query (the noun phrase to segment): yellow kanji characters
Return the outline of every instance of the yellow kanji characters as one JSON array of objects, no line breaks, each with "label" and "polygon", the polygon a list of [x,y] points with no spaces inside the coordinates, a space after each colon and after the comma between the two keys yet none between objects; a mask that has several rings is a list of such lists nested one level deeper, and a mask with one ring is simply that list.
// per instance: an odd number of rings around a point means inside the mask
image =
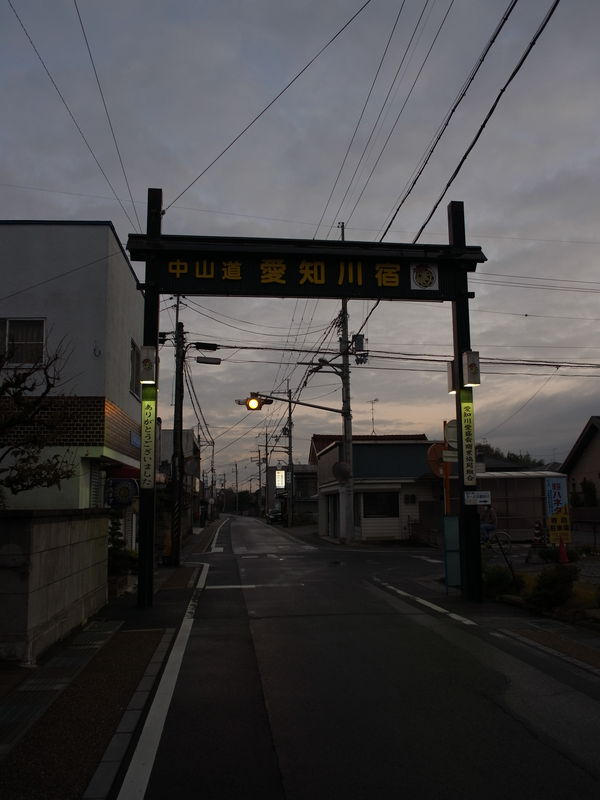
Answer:
[{"label": "yellow kanji characters", "polygon": [[182,274],[186,274],[188,271],[188,262],[179,260],[178,260],[168,262],[168,272],[176,275],[178,279]]},{"label": "yellow kanji characters", "polygon": [[222,278],[224,280],[241,280],[241,262],[235,261],[223,261]]},{"label": "yellow kanji characters", "polygon": [[300,279],[299,283],[302,284],[306,283],[315,284],[325,284],[325,262],[311,262],[302,260],[299,266]]},{"label": "yellow kanji characters", "polygon": [[378,287],[398,287],[400,282],[400,265],[388,263],[377,263],[375,269],[375,275]]},{"label": "yellow kanji characters", "polygon": [[263,284],[269,283],[286,284],[285,276],[286,274],[286,264],[284,260],[280,259],[263,259],[260,264],[260,271],[261,275],[260,282]]},{"label": "yellow kanji characters", "polygon": [[200,261],[196,261],[195,266],[195,278],[212,279],[215,277],[214,262],[205,260]]},{"label": "yellow kanji characters", "polygon": [[346,284],[355,284],[359,286],[363,286],[363,278],[362,263],[358,261],[355,265],[353,262],[339,262],[338,285]]}]

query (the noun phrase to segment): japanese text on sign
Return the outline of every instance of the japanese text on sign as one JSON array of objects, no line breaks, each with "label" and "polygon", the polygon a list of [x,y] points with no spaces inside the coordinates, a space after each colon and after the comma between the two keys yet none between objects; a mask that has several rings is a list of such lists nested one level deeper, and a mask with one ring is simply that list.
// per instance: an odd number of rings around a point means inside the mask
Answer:
[{"label": "japanese text on sign", "polygon": [[479,247],[436,244],[351,242],[323,240],[220,237],[130,234],[127,245],[132,260],[147,261],[146,282],[160,293],[199,294],[223,296],[320,297],[367,298],[397,300],[452,300],[468,291],[466,278],[485,258]]},{"label": "japanese text on sign", "polygon": [[145,489],[153,488],[155,484],[155,446],[156,424],[156,387],[153,385],[143,385],[142,390],[142,416],[140,488]]},{"label": "japanese text on sign", "polygon": [[[321,261],[300,260],[297,264],[282,258],[266,258],[259,261],[258,281],[261,285],[272,284],[286,285],[293,283],[301,286],[305,284],[323,285],[328,281],[333,281],[337,286],[350,285],[364,286],[365,274],[362,261],[339,261],[335,265]],[[190,261],[177,259],[168,262],[168,272],[178,278],[190,276],[198,280],[241,281],[244,276],[244,262],[237,260],[202,260]],[[401,265],[397,263],[376,262],[373,271],[374,282],[377,287],[388,287],[395,288],[400,286]],[[412,289],[432,289],[431,284],[419,285],[413,282]],[[435,274],[437,282],[437,268],[433,266],[428,268],[429,272]],[[253,265],[248,265],[248,269],[253,269]]]},{"label": "japanese text on sign", "polygon": [[462,434],[463,444],[463,477],[465,485],[476,485],[477,480],[476,473],[476,456],[475,443],[474,420],[474,405],[472,401],[464,402],[464,400],[461,404]]},{"label": "japanese text on sign", "polygon": [[568,503],[567,484],[566,476],[557,476],[552,478],[546,478],[545,483],[546,515],[546,524],[549,536],[549,541],[554,544],[558,544],[561,538],[564,543],[570,543],[572,538],[569,515]]}]

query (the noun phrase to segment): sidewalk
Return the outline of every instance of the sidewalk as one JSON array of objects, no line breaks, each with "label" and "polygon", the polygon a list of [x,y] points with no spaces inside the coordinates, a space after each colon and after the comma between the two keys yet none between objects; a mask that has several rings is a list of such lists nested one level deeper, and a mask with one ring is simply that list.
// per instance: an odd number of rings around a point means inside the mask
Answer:
[{"label": "sidewalk", "polygon": [[195,569],[184,564],[187,556],[205,551],[213,538],[218,523],[213,523],[187,540],[182,550],[181,567],[159,567],[155,573],[155,592],[152,609],[138,609],[136,592],[112,599],[82,630],[52,648],[40,666],[33,668],[4,665],[0,672],[0,784],[2,800],[57,800],[105,798],[135,735],[157,683],[191,594]]}]

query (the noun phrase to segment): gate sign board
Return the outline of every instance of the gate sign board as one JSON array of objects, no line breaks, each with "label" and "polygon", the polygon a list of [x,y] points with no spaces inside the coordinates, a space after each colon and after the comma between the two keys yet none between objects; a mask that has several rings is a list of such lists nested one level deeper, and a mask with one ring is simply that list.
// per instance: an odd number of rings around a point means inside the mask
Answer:
[{"label": "gate sign board", "polygon": [[147,261],[146,283],[155,285],[160,293],[198,295],[279,297],[348,298],[437,301],[451,300],[465,290],[467,272],[475,271],[476,264],[487,260],[478,246],[423,245],[256,238],[243,238],[161,235],[159,239],[140,234],[130,234],[127,246],[132,260]]},{"label": "gate sign board", "polygon": [[[480,247],[466,245],[463,203],[451,202],[448,207],[449,244],[414,244],[344,241],[162,235],[162,189],[152,188],[148,191],[147,233],[129,235],[127,245],[131,260],[146,262],[145,281],[137,287],[144,291],[144,346],[156,348],[159,328],[159,299],[161,294],[283,298],[329,298],[453,302],[454,361],[458,386],[456,398],[458,452],[460,457],[458,524],[461,536],[461,558],[464,554],[463,587],[467,599],[482,600],[481,567],[477,513],[464,502],[463,490],[476,489],[476,480],[472,391],[464,383],[462,357],[470,348],[468,309],[468,273],[475,272],[477,264],[487,261]],[[155,450],[152,433],[156,426],[156,409],[148,401],[143,407],[142,430],[142,471],[140,489],[140,564],[138,584],[139,605],[152,605],[153,589],[155,510],[154,464]]]}]

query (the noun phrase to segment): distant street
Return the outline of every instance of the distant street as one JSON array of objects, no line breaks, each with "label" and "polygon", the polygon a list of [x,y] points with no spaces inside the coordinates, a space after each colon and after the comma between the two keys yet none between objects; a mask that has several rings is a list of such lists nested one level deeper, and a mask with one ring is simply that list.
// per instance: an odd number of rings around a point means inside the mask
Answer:
[{"label": "distant street", "polygon": [[223,523],[209,553],[197,555],[200,589],[188,610],[188,637],[181,639],[178,668],[170,678],[172,694],[160,692],[152,710],[119,798],[235,799],[246,798],[301,800],[324,798],[364,799],[394,797],[445,800],[449,798],[595,798],[599,796],[600,676],[528,645],[520,634],[533,624],[546,631],[560,625],[551,620],[531,620],[510,607],[470,606],[444,592],[438,578],[443,573],[439,555],[426,549],[361,547],[344,548],[294,536],[257,520],[231,517]]}]

